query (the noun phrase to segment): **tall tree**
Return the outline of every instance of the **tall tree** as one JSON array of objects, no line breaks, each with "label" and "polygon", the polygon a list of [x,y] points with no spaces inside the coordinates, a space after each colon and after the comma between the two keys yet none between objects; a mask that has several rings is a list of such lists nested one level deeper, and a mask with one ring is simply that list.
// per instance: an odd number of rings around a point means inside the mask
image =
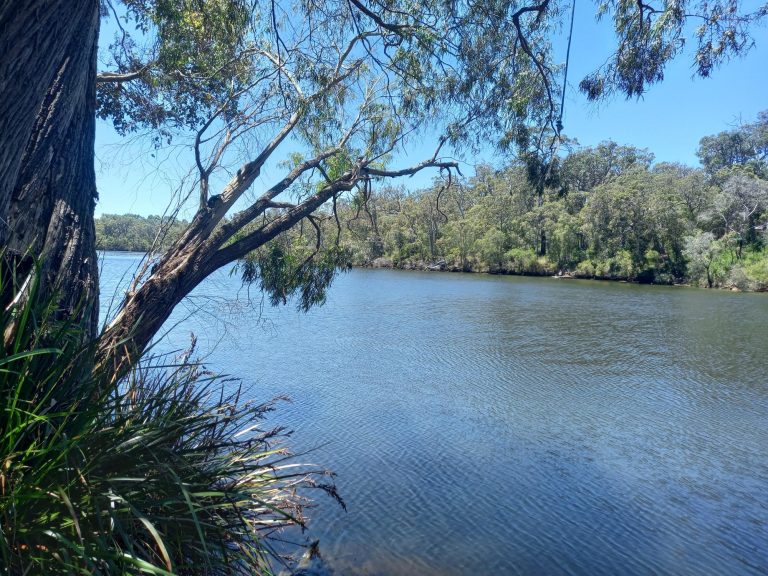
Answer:
[{"label": "tall tree", "polygon": [[697,153],[704,167],[710,174],[715,175],[720,171],[735,167],[745,168],[761,178],[768,178],[768,109],[759,113],[756,121],[742,124],[736,128],[705,137],[701,139]]},{"label": "tall tree", "polygon": [[91,334],[96,332],[98,283],[93,215],[96,201],[96,188],[93,164],[96,102],[95,97],[96,61],[99,24],[98,0],[35,1],[5,2],[0,7],[0,87],[0,218],[0,238],[5,246],[2,270],[3,288],[0,303],[5,309],[16,291],[15,284],[22,284],[31,272],[33,256],[41,259],[43,294],[56,291],[60,296],[63,309],[76,312]]},{"label": "tall tree", "polygon": [[653,161],[654,155],[646,149],[639,149],[632,146],[620,145],[612,141],[607,141],[599,144],[595,147],[589,147],[578,150],[568,155],[563,161],[561,181],[565,191],[575,191],[588,192],[596,187],[622,175],[632,170],[641,169],[648,169]]},{"label": "tall tree", "polygon": [[759,179],[753,176],[737,173],[729,177],[715,196],[713,210],[716,216],[721,222],[724,234],[734,234],[737,246],[736,256],[741,259],[744,243],[754,242],[757,236],[757,219],[763,211],[768,210],[768,181]]}]

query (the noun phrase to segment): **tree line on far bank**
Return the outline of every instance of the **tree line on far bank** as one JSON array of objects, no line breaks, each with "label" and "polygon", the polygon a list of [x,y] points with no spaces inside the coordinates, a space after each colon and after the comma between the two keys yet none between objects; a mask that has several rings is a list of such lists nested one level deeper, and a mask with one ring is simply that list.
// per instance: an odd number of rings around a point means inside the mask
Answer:
[{"label": "tree line on far bank", "polygon": [[[537,192],[530,165],[521,160],[500,170],[480,166],[473,178],[448,186],[437,180],[431,188],[410,192],[398,187],[362,188],[359,194],[337,203],[336,210],[317,223],[324,229],[323,242],[334,247],[336,237],[350,264],[536,275],[567,274],[579,277],[662,283],[688,282],[699,286],[768,290],[768,111],[761,113],[756,121],[701,140],[698,152],[703,168],[655,161],[651,151],[609,142],[571,152],[548,167],[547,185]],[[146,250],[156,238],[161,222],[157,217],[103,215],[97,222],[97,244],[102,249]],[[308,226],[281,235],[265,248],[249,257],[245,265],[282,261],[288,276],[292,265],[316,250],[315,232]],[[184,227],[174,221],[166,237],[171,241]]]},{"label": "tree line on far bank", "polygon": [[[751,123],[702,139],[697,153],[703,168],[663,162],[655,163],[651,151],[609,142],[571,152],[548,167],[547,185],[538,191],[529,164],[522,160],[498,171],[482,166],[468,182],[448,187],[438,181],[430,188],[407,194],[402,188],[387,187],[371,192],[365,203],[361,195],[342,205],[338,211],[342,230],[342,245],[350,249],[354,264],[541,275],[567,274],[579,277],[659,283],[689,283],[700,286],[768,290],[768,110]],[[333,217],[325,225],[336,227]]]},{"label": "tree line on far bank", "polygon": [[165,219],[159,216],[152,216],[144,217],[132,214],[121,215],[111,214],[105,214],[95,219],[96,233],[96,245],[98,250],[147,252],[160,250],[168,248],[180,235],[189,223],[183,220]]}]

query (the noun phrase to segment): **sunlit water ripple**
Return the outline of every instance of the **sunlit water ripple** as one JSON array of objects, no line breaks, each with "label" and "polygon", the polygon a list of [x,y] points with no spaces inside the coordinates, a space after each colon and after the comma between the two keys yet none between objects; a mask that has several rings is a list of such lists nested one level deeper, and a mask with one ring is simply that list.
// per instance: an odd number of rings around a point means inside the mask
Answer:
[{"label": "sunlit water ripple", "polygon": [[[326,305],[304,316],[288,308],[259,310],[259,295],[249,304],[237,280],[223,273],[201,285],[193,302],[204,310],[176,327],[158,349],[183,348],[194,331],[210,367],[254,382],[260,399],[286,393],[293,399],[273,419],[296,430],[291,442],[298,451],[314,449],[307,457],[334,470],[349,512],[323,499],[312,512],[310,538],[319,538],[328,569],[336,574],[692,574],[767,574],[768,566],[768,296],[580,281],[356,270],[335,282]],[[135,264],[135,255],[106,254],[102,283],[107,294],[115,289],[124,270]]]}]

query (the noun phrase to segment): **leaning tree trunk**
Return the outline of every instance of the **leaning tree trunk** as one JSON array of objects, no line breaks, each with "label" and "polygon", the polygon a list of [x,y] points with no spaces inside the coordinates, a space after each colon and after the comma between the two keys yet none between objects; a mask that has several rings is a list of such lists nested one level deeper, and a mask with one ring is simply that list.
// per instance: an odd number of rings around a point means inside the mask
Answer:
[{"label": "leaning tree trunk", "polygon": [[139,358],[178,304],[207,277],[220,268],[235,261],[270,241],[308,216],[338,192],[351,190],[357,180],[336,180],[258,231],[230,244],[228,235],[215,233],[225,208],[220,197],[215,197],[199,210],[184,233],[153,267],[148,278],[128,291],[118,313],[100,336],[97,351],[97,370],[105,370],[117,379]]},{"label": "leaning tree trunk", "polygon": [[[36,259],[41,267],[41,298],[57,297],[62,315],[82,323],[86,336],[95,337],[98,319],[98,291],[94,220],[96,193],[94,163],[96,59],[99,23],[99,0],[11,2],[13,8],[2,8],[2,46],[17,43],[11,56],[4,55],[0,78],[4,88],[0,100],[0,126],[12,129],[0,131],[0,170],[9,177],[0,182],[1,237],[5,248],[5,285],[22,286]],[[4,293],[1,304],[6,308],[10,294]]]}]

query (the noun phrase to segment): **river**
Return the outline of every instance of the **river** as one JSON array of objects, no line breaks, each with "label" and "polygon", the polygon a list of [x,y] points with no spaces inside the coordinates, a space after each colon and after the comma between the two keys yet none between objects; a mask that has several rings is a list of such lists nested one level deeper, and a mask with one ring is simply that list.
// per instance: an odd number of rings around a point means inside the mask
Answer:
[{"label": "river", "polygon": [[[305,458],[334,470],[347,513],[326,498],[310,511],[310,539],[319,538],[326,566],[335,574],[536,575],[579,574],[755,575],[768,573],[768,295],[589,281],[355,269],[334,282],[326,305],[306,314],[262,304],[260,292],[241,288],[238,278],[223,271],[206,281],[168,323],[174,326],[157,350],[184,348],[194,331],[208,367],[243,378],[263,400],[284,393],[292,398],[271,419],[295,430],[290,443],[298,451],[312,450]],[[103,257],[102,306],[137,260],[137,255],[108,253]]]}]

